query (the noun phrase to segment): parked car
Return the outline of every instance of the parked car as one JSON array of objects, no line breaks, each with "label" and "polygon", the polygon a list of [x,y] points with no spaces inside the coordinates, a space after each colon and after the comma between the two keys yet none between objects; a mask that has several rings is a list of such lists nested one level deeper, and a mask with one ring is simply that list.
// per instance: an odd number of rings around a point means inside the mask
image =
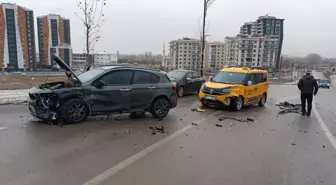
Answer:
[{"label": "parked car", "polygon": [[188,70],[174,70],[167,73],[167,74],[171,81],[176,82],[177,92],[178,97],[181,97],[186,94],[193,93],[198,93],[203,83],[205,83],[205,79],[200,76],[197,72]]},{"label": "parked car", "polygon": [[66,123],[78,123],[84,121],[90,115],[104,115],[114,113],[130,113],[146,111],[150,112],[155,118],[163,118],[168,114],[169,110],[177,106],[176,86],[170,80],[166,74],[154,70],[130,67],[114,66],[107,66],[94,68],[89,70],[79,75],[74,74],[66,63],[57,56],[53,55],[53,59],[59,66],[65,70],[68,80],[63,82],[55,82],[43,84],[33,91],[29,93],[29,110],[32,115],[40,119],[51,121],[63,121]]},{"label": "parked car", "polygon": [[199,93],[200,102],[205,106],[219,106],[230,107],[237,111],[240,111],[244,105],[257,104],[263,107],[267,100],[269,83],[268,74],[266,70],[255,68],[237,67],[228,67],[230,68],[225,68],[218,72],[210,81],[203,84]]},{"label": "parked car", "polygon": [[320,88],[325,88],[330,89],[330,81],[327,79],[320,79],[318,82]]}]

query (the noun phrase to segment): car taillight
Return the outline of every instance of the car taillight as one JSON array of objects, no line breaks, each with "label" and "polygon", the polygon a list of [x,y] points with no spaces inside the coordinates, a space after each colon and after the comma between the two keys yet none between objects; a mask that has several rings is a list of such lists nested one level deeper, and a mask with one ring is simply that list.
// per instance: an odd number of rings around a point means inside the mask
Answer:
[{"label": "car taillight", "polygon": [[177,90],[176,85],[176,83],[174,81],[172,84],[172,90],[175,91]]}]

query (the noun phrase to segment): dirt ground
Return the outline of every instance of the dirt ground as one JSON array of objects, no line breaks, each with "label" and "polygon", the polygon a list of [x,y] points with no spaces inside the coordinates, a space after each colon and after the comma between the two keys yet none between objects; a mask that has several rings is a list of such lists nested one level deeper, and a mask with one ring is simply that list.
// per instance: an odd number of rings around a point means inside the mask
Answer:
[{"label": "dirt ground", "polygon": [[65,74],[64,76],[49,76],[47,81],[47,77],[45,76],[20,76],[8,75],[0,74],[0,90],[8,90],[25,89],[29,89],[40,84],[48,82],[62,81],[66,80]]}]

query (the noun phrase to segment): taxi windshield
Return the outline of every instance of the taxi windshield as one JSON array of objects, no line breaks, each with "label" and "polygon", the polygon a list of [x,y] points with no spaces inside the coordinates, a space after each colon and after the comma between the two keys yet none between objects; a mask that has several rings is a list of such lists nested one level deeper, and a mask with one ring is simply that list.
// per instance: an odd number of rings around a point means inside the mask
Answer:
[{"label": "taxi windshield", "polygon": [[217,83],[234,84],[243,84],[246,76],[246,73],[229,72],[225,72],[221,71],[217,73],[213,79],[213,82]]}]

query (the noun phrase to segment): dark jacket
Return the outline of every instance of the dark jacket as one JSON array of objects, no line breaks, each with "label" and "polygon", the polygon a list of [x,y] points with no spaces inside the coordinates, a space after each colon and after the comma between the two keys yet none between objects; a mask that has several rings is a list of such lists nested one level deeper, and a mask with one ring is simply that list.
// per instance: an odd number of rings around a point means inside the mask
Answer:
[{"label": "dark jacket", "polygon": [[312,75],[308,74],[306,74],[300,79],[297,85],[301,92],[301,94],[312,94],[314,93],[316,95],[318,91],[318,85],[316,80]]}]

